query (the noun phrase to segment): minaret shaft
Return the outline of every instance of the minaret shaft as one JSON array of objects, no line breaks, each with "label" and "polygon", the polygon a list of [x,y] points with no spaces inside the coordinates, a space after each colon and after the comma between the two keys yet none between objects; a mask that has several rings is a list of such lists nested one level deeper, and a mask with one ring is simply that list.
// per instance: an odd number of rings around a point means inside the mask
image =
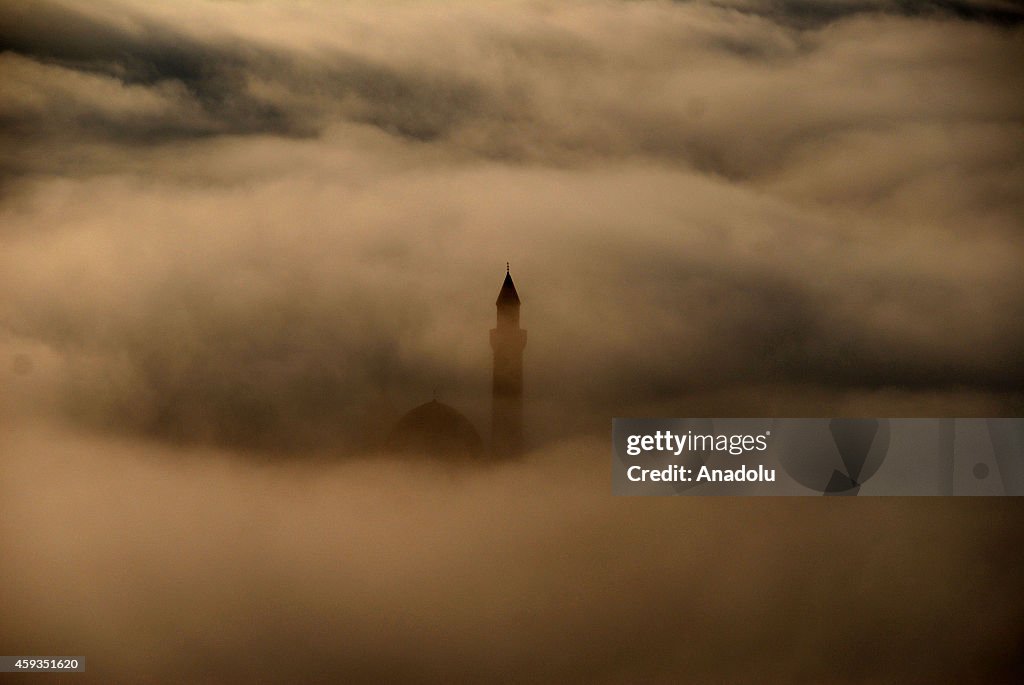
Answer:
[{"label": "minaret shaft", "polygon": [[490,340],[493,354],[492,415],[492,452],[499,457],[515,457],[523,452],[523,354],[528,333],[519,326],[520,300],[508,272],[496,302],[497,316],[496,327],[490,331]]}]

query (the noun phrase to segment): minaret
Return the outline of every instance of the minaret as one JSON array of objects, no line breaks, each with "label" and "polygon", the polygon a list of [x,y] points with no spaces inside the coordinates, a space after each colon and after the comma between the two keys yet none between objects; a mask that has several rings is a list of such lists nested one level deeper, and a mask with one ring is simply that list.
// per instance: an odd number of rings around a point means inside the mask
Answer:
[{"label": "minaret", "polygon": [[519,327],[520,300],[506,264],[506,275],[496,301],[497,313],[497,325],[490,332],[490,339],[493,355],[492,418],[492,453],[498,457],[513,457],[521,454],[523,446],[523,353],[526,343],[527,332]]}]

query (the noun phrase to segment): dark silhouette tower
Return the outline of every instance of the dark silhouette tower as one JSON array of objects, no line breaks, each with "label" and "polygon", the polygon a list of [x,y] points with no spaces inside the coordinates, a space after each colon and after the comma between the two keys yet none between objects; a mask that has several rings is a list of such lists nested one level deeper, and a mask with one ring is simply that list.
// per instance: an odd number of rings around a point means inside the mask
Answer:
[{"label": "dark silhouette tower", "polygon": [[520,309],[520,300],[507,266],[505,278],[496,301],[497,313],[496,327],[490,331],[490,341],[493,352],[492,421],[492,453],[499,457],[513,457],[521,454],[523,447],[523,352],[526,344],[527,332],[519,327]]}]

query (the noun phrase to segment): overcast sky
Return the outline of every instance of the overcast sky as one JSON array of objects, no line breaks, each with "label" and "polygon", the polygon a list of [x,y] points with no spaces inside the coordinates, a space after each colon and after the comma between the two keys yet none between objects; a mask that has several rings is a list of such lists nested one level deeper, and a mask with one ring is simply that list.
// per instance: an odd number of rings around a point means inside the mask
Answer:
[{"label": "overcast sky", "polygon": [[[611,416],[1020,416],[1024,375],[1024,32],[1022,4],[1003,0],[627,2],[623,1],[183,2],[0,0],[0,438],[4,536],[32,553],[0,563],[0,581],[22,603],[0,620],[0,638],[30,636],[41,650],[55,630],[92,653],[139,635],[138,667],[193,652],[189,668],[231,675],[225,655],[276,641],[275,629],[253,632],[244,617],[263,613],[321,669],[378,678],[387,665],[434,680],[491,678],[515,664],[542,681],[676,682],[682,665],[712,682],[778,679],[800,670],[813,682],[829,681],[834,641],[849,641],[839,658],[850,682],[930,682],[950,668],[962,683],[983,664],[1003,673],[997,656],[1024,623],[1024,608],[1003,595],[1022,581],[1000,552],[1024,520],[1013,503],[766,504],[610,501],[606,473]],[[529,456],[525,463],[470,476],[392,466],[396,484],[358,458],[376,426],[437,393],[487,433],[490,357],[488,331],[507,260],[524,305]],[[73,586],[68,612],[46,601],[52,582]],[[783,663],[767,650],[781,632],[791,637]],[[809,600],[828,610],[827,620],[792,606]],[[209,611],[175,608],[187,597],[214,604]],[[303,456],[350,458],[327,468]]]}]

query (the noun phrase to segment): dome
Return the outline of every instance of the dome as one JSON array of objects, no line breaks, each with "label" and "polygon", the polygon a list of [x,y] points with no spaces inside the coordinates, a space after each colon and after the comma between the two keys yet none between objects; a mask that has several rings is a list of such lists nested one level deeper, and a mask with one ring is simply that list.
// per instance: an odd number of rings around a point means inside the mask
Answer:
[{"label": "dome", "polygon": [[483,452],[483,443],[478,433],[468,419],[452,407],[434,400],[421,405],[409,411],[397,422],[386,443],[386,448],[390,451],[420,454],[444,458],[449,457],[480,457]]}]

